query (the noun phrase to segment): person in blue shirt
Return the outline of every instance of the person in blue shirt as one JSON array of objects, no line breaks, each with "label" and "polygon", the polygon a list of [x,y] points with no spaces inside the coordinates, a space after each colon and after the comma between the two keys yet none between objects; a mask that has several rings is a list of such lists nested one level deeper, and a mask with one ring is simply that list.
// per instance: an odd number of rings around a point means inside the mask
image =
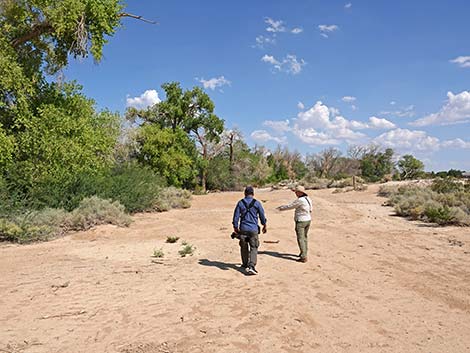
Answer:
[{"label": "person in blue shirt", "polygon": [[234,232],[239,236],[240,242],[239,242],[241,253],[242,265],[246,270],[248,275],[257,275],[258,273],[256,269],[258,249],[259,245],[259,235],[258,217],[263,227],[262,230],[263,234],[267,232],[266,220],[264,210],[260,202],[254,199],[254,189],[250,186],[246,186],[244,193],[245,197],[237,203],[234,211],[233,220],[233,226]]}]

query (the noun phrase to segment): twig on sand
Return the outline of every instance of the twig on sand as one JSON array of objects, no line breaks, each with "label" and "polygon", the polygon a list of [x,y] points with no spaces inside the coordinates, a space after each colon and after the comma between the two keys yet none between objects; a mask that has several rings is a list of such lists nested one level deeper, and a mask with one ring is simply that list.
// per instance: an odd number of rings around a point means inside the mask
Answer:
[{"label": "twig on sand", "polygon": [[277,240],[265,240],[262,242],[267,243],[273,244],[277,244],[281,241]]},{"label": "twig on sand", "polygon": [[37,318],[41,320],[56,318],[76,316],[82,315],[88,312],[85,310],[81,310],[79,311],[69,312],[61,314],[52,315],[48,315]]}]

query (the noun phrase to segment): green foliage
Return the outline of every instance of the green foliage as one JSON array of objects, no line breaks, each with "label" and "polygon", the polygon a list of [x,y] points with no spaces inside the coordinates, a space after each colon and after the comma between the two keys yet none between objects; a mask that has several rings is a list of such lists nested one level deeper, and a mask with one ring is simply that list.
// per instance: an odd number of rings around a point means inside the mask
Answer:
[{"label": "green foliage", "polygon": [[179,237],[177,236],[168,236],[166,240],[166,243],[176,243],[179,239]]},{"label": "green foliage", "polygon": [[195,169],[197,154],[194,144],[183,130],[179,126],[173,130],[169,128],[162,128],[154,124],[149,124],[142,126],[138,140],[141,147],[138,158],[143,165],[147,165],[164,177],[169,185],[180,186],[190,186],[196,175]]},{"label": "green foliage", "polygon": [[118,201],[125,207],[127,211],[131,213],[154,210],[154,204],[165,185],[165,180],[149,168],[140,165],[136,163],[125,163],[112,169],[107,176],[98,180],[98,187],[94,193],[100,197]]},{"label": "green foliage", "polygon": [[[152,148],[151,152],[158,150],[162,144],[167,145],[171,139],[177,137],[177,143],[182,143],[182,149],[189,152],[188,156],[192,157],[192,151],[183,140],[179,130],[183,131],[190,137],[193,142],[198,144],[198,149],[202,160],[198,161],[193,157],[193,165],[197,166],[199,170],[202,189],[206,189],[207,170],[209,161],[213,156],[210,151],[210,144],[219,142],[224,126],[224,121],[214,114],[214,104],[208,95],[198,86],[190,90],[183,90],[178,82],[164,83],[162,87],[166,94],[166,99],[143,111],[132,108],[127,111],[127,116],[130,120],[138,118],[144,121],[144,125],[152,125],[151,131],[144,134],[148,138],[152,135],[156,136],[158,131],[165,131],[165,135],[159,134],[156,148]],[[179,146],[175,145],[176,151],[171,151],[178,157],[175,163],[179,167],[184,158]],[[166,129],[171,129],[176,136],[170,136]],[[170,184],[178,185],[181,180],[176,180]],[[185,177],[190,178],[186,171],[181,170]],[[168,165],[170,160],[163,164]]]},{"label": "green foliage", "polygon": [[188,255],[193,255],[196,249],[194,246],[188,243],[184,244],[183,243],[183,248],[178,252],[181,257],[184,257]]},{"label": "green foliage", "polygon": [[53,73],[67,64],[68,55],[75,57],[87,57],[91,53],[98,62],[101,58],[103,45],[107,42],[106,37],[113,35],[120,22],[119,14],[123,7],[120,0],[64,0],[60,1],[48,0],[36,0],[22,1],[6,0],[1,2],[0,21],[0,27],[5,38],[18,53],[18,61],[31,72],[39,71],[44,61],[49,72]]},{"label": "green foliage", "polygon": [[369,181],[376,182],[382,179],[386,175],[392,173],[394,164],[393,159],[394,151],[388,147],[384,152],[382,152],[373,146],[369,150],[365,152],[360,161],[361,165],[362,177]]},{"label": "green foliage", "polygon": [[424,164],[413,156],[411,155],[404,155],[398,162],[397,166],[400,173],[400,176],[402,180],[410,179],[414,179],[419,177],[423,174],[424,170]]}]

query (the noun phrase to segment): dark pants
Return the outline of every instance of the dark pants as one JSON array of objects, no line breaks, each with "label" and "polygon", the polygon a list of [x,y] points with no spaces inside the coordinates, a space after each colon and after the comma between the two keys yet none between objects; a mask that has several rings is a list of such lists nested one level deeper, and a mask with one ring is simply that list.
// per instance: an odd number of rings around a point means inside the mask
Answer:
[{"label": "dark pants", "polygon": [[242,264],[243,267],[255,267],[257,263],[257,258],[259,243],[259,237],[257,232],[250,232],[245,231],[241,232],[243,235],[241,238],[239,243],[241,252]]}]

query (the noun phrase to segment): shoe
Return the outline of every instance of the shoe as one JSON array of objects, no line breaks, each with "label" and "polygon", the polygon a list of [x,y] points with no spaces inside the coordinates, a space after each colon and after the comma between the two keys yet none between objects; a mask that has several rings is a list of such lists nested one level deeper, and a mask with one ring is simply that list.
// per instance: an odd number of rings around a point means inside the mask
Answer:
[{"label": "shoe", "polygon": [[253,267],[248,267],[246,271],[248,275],[258,275],[258,274],[257,270]]},{"label": "shoe", "polygon": [[296,260],[297,262],[306,263],[308,261],[307,258],[298,258],[300,259]]}]

